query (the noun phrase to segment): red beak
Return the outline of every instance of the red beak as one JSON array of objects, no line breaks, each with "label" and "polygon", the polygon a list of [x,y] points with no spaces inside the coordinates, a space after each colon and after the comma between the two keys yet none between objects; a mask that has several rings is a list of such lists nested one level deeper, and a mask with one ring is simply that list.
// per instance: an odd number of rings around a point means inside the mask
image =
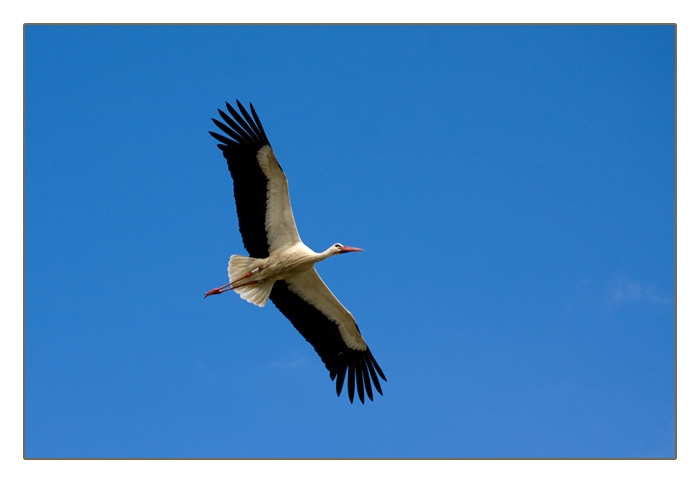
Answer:
[{"label": "red beak", "polygon": [[359,248],[350,247],[344,246],[343,248],[342,246],[340,253],[365,251],[363,249]]}]

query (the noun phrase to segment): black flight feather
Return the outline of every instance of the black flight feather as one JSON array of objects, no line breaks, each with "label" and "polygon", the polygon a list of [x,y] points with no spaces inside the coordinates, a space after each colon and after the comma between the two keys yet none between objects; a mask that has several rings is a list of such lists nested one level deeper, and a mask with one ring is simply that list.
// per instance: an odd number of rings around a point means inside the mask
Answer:
[{"label": "black flight feather", "polygon": [[368,373],[367,364],[367,358],[363,358],[361,363],[365,389],[369,398],[369,399],[373,401],[373,395],[370,378]]},{"label": "black flight feather", "polygon": [[352,403],[354,399],[355,381],[355,373],[354,362],[352,365],[348,367],[348,393],[351,404]]},{"label": "black flight feather", "polygon": [[356,382],[358,395],[363,405],[364,403],[364,398],[363,377],[361,367],[362,363],[362,359],[355,361],[354,365],[355,365]]},{"label": "black flight feather", "polygon": [[238,106],[241,113],[247,122],[247,124],[254,132],[254,137],[261,138],[262,138],[261,134],[257,128],[257,127],[245,109],[242,105],[237,99],[236,101]]},{"label": "black flight feather", "polygon": [[258,138],[254,131],[250,128],[245,120],[227,103],[227,107],[229,111],[237,122],[238,122],[239,126],[243,128],[249,137],[252,139]]}]

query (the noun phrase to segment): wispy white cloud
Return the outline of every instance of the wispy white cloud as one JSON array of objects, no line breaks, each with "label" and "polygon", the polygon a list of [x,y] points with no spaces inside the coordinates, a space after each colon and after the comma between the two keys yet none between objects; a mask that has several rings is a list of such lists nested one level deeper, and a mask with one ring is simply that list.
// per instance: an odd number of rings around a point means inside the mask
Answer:
[{"label": "wispy white cloud", "polygon": [[668,303],[674,300],[670,297],[664,296],[659,293],[654,285],[645,284],[628,280],[619,280],[609,284],[609,295],[611,300],[616,303],[622,304],[639,302],[650,303]]}]

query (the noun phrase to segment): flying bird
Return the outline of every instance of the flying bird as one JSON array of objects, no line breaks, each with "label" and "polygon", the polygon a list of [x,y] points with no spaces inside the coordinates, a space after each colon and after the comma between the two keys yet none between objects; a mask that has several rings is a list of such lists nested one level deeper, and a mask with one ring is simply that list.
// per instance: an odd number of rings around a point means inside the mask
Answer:
[{"label": "flying bird", "polygon": [[245,300],[261,307],[270,299],[318,353],[330,373],[331,380],[336,380],[336,392],[339,397],[347,374],[347,388],[349,399],[353,402],[356,387],[359,398],[364,405],[364,390],[373,401],[372,382],[378,392],[382,394],[378,376],[387,381],[363,338],[351,313],[341,304],[324,283],[314,268],[314,264],[335,255],[363,250],[336,243],[321,253],[314,252],[302,242],[298,233],[290,204],[287,179],[278,162],[255,110],[250,103],[251,117],[238,100],[239,113],[227,102],[226,107],[232,118],[222,111],[218,111],[225,124],[217,119],[212,119],[218,128],[229,137],[210,131],[223,153],[233,180],[239,227],[245,248],[250,256],[232,255],[228,265],[229,283],[208,292],[205,297],[233,290]]}]

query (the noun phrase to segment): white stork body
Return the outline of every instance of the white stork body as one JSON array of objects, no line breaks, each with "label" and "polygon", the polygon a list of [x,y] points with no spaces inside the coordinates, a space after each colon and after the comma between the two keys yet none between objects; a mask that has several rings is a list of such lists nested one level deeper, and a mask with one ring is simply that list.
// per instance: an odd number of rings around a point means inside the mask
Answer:
[{"label": "white stork body", "polygon": [[347,369],[349,400],[353,402],[355,383],[360,400],[364,403],[364,387],[372,400],[372,383],[382,393],[377,374],[386,380],[360,333],[352,315],[334,296],[319,276],[314,267],[316,263],[338,254],[361,250],[336,243],[324,252],[316,253],[303,244],[299,236],[290,205],[287,180],[274,154],[257,115],[251,103],[252,120],[239,101],[238,106],[243,118],[227,103],[227,108],[235,120],[218,110],[227,125],[213,118],[214,123],[232,139],[210,132],[219,142],[233,179],[239,226],[245,247],[251,256],[232,255],[228,266],[229,284],[209,292],[204,297],[233,289],[245,300],[261,307],[270,299],[315,349],[329,370],[332,381],[337,375],[336,390],[340,396]]}]

